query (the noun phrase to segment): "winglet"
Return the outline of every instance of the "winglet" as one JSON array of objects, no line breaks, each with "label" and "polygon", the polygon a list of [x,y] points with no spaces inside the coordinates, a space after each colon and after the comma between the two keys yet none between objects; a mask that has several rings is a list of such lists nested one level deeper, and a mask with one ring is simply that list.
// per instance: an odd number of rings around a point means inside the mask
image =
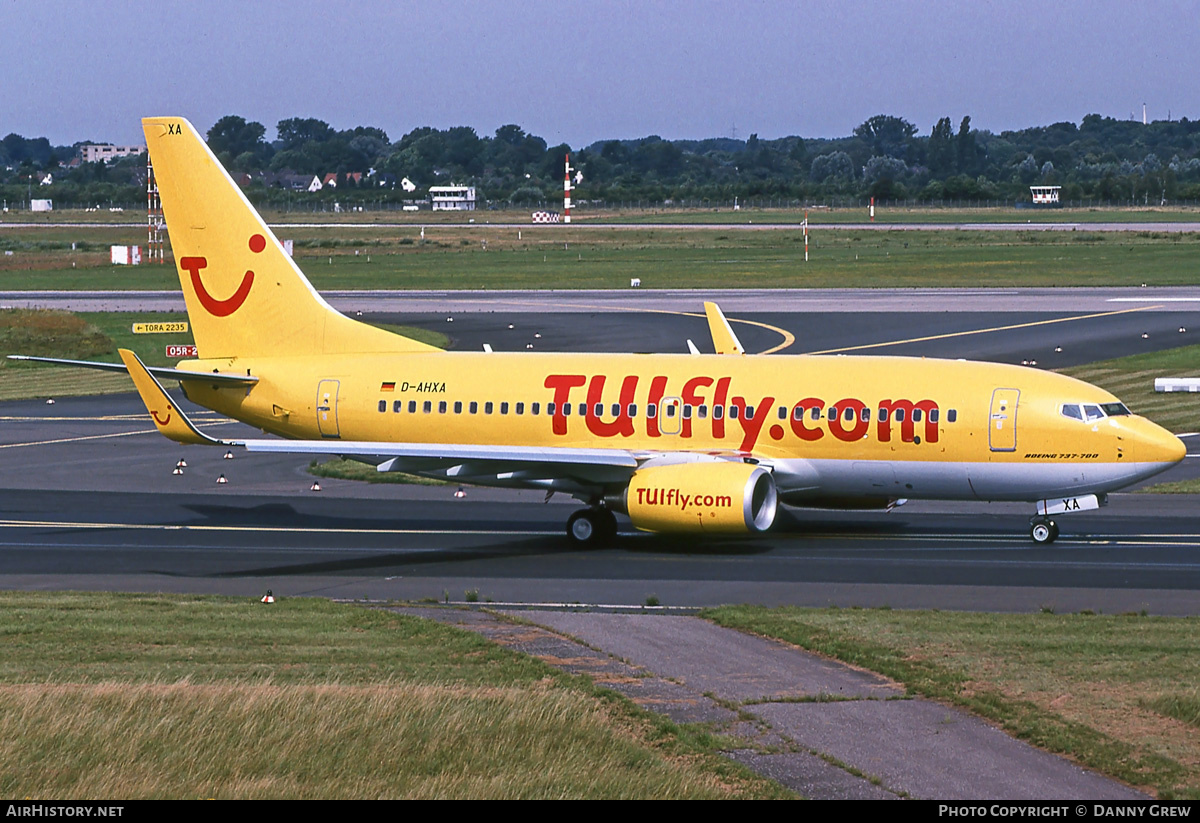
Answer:
[{"label": "winglet", "polygon": [[159,432],[173,441],[189,444],[228,445],[227,441],[218,440],[200,432],[181,410],[174,403],[158,381],[150,373],[135,353],[126,349],[119,349],[119,353],[127,368],[136,388]]},{"label": "winglet", "polygon": [[705,302],[704,306],[716,354],[745,354],[744,348],[733,331],[718,305],[714,302]]}]

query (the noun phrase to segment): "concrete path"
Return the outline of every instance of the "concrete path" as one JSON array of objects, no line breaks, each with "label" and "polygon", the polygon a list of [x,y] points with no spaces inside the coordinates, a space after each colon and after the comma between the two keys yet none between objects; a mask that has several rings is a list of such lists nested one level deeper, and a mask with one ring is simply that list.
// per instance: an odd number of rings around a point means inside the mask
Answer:
[{"label": "concrete path", "polygon": [[927,700],[906,698],[903,689],[885,678],[807,653],[785,644],[747,635],[689,616],[524,610],[507,613],[536,625],[513,623],[485,612],[437,608],[406,608],[399,611],[466,628],[569,672],[590,676],[598,684],[613,688],[645,708],[680,722],[712,723],[721,732],[745,741],[745,746],[726,755],[798,792],[814,799],[859,799],[912,798],[946,800],[1145,800],[1143,794],[1016,740],[966,713]]}]

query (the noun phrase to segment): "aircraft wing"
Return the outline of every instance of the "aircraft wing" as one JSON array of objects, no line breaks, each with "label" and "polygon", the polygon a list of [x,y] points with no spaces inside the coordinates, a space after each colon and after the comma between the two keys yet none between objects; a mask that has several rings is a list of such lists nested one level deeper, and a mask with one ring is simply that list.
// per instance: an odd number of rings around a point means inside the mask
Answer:
[{"label": "aircraft wing", "polygon": [[630,451],[563,447],[538,447],[325,440],[250,439],[230,441],[252,452],[337,455],[374,463],[379,472],[405,472],[427,474],[485,484],[539,485],[539,481],[570,480],[582,485],[604,485],[627,481],[640,464],[640,456]]}]

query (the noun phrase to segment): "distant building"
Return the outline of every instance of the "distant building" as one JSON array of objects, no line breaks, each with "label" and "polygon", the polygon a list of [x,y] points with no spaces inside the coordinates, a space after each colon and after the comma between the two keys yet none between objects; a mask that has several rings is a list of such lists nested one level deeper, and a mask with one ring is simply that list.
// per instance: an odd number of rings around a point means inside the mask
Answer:
[{"label": "distant building", "polygon": [[[323,187],[337,188],[339,175],[336,173],[327,173],[322,180]],[[348,184],[351,180],[356,185],[360,183],[363,176],[361,172],[352,172],[344,174],[344,178]]]},{"label": "distant building", "polygon": [[1060,204],[1060,194],[1061,186],[1030,186],[1033,204],[1047,206]]},{"label": "distant building", "polygon": [[429,188],[432,210],[476,210],[476,193],[474,187],[455,185],[448,186],[434,186]]},{"label": "distant building", "polygon": [[142,155],[146,150],[145,146],[117,146],[109,144],[84,144],[79,147],[83,162],[108,162],[121,157]]}]

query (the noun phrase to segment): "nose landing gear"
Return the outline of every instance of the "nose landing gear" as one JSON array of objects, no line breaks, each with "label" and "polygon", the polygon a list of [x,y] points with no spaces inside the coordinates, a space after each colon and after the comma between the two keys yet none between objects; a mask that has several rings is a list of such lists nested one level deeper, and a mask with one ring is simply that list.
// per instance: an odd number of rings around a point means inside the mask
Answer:
[{"label": "nose landing gear", "polygon": [[1031,539],[1037,544],[1042,545],[1053,543],[1059,534],[1059,529],[1055,521],[1045,517],[1039,516],[1031,519],[1030,532]]}]

